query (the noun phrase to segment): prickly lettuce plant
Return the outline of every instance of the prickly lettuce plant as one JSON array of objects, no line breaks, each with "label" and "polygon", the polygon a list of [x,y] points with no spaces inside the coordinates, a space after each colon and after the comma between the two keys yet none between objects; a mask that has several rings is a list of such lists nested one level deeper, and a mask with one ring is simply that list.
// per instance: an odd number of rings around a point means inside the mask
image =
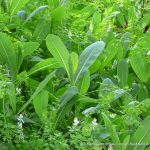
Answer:
[{"label": "prickly lettuce plant", "polygon": [[150,34],[149,29],[150,25],[149,12],[150,5],[149,1],[122,0],[105,0],[101,2],[97,0],[93,1],[80,0],[76,2],[71,0],[55,0],[33,1],[23,0],[21,1],[11,0],[0,1],[0,106],[0,147],[10,149],[91,149],[103,149],[128,150],[132,149],[137,150],[149,149],[150,130],[149,126],[150,104]]}]

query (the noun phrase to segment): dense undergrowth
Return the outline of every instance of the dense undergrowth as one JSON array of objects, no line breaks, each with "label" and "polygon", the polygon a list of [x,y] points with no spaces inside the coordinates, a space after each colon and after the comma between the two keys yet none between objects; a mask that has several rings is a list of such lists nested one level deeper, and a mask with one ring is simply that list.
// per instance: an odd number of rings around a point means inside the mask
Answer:
[{"label": "dense undergrowth", "polygon": [[0,0],[0,149],[3,150],[7,149],[14,150],[18,149],[23,150],[77,150],[108,150],[112,149],[117,150],[149,150],[150,140],[150,29],[150,2],[147,0],[105,0],[101,1],[97,0],[42,0],[44,1],[36,0]]}]

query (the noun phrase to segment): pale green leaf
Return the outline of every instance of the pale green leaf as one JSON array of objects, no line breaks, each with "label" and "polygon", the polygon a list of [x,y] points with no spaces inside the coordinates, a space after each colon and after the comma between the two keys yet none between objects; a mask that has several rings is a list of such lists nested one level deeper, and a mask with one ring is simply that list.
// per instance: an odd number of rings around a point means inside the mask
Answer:
[{"label": "pale green leaf", "polygon": [[103,41],[100,41],[96,42],[87,47],[81,54],[79,58],[78,68],[75,74],[75,84],[81,79],[84,74],[88,69],[95,61],[102,52],[105,46],[105,43]]}]

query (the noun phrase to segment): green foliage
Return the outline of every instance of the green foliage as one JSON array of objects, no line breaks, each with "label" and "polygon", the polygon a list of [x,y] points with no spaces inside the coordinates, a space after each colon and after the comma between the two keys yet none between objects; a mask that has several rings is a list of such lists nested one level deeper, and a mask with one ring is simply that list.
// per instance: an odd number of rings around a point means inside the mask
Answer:
[{"label": "green foliage", "polygon": [[2,33],[0,33],[0,40],[1,38],[0,43],[0,47],[1,51],[0,53],[3,61],[7,63],[10,69],[13,76],[16,76],[17,74],[17,68],[18,70],[17,66],[16,53],[13,45],[10,39],[8,38],[6,34]]},{"label": "green foliage", "polygon": [[0,149],[23,149],[70,150],[78,149],[85,150],[93,150],[112,149],[116,150],[145,149],[149,149],[150,137],[149,128],[150,98],[150,26],[149,11],[150,5],[149,1],[143,0],[123,0],[102,0],[104,1],[80,0],[76,1],[70,0],[38,0],[34,1],[22,0],[0,0],[0,104]]}]

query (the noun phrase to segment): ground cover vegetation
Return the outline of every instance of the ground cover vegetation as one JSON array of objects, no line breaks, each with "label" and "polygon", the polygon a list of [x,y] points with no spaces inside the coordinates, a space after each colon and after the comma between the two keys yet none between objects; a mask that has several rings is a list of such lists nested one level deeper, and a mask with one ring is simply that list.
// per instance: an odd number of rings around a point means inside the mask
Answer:
[{"label": "ground cover vegetation", "polygon": [[0,0],[0,150],[17,150],[15,149],[25,150],[108,150],[112,149],[117,150],[150,150],[150,29],[150,2],[146,0],[53,0]]}]

